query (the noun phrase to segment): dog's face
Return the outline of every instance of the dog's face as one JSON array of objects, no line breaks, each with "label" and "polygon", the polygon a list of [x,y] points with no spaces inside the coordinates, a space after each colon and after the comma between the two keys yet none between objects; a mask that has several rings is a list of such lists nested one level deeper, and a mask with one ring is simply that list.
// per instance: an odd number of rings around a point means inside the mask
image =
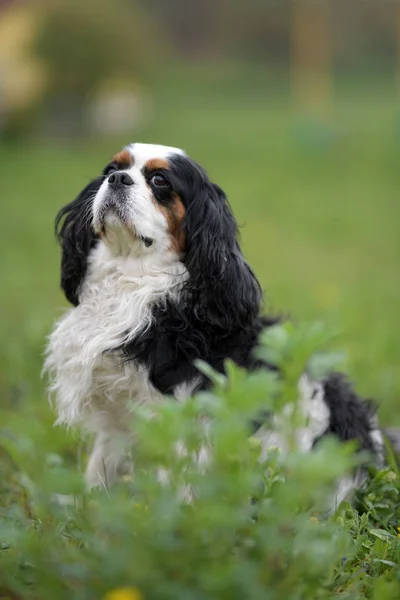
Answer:
[{"label": "dog's face", "polygon": [[92,212],[94,232],[116,251],[133,252],[137,255],[169,252],[181,257],[185,251],[185,243],[184,220],[186,212],[185,202],[189,201],[187,193],[185,199],[181,199],[183,182],[183,166],[195,168],[182,150],[163,146],[136,143],[128,146],[116,154],[103,173],[104,178],[93,200]]}]

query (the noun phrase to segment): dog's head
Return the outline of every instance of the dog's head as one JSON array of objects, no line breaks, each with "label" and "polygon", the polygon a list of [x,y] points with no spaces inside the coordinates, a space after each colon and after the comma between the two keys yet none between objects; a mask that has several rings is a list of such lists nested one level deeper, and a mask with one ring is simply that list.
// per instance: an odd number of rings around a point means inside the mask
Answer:
[{"label": "dog's head", "polygon": [[143,259],[151,265],[153,259],[159,264],[161,258],[167,262],[181,261],[189,273],[188,285],[203,297],[207,296],[217,313],[235,313],[239,320],[258,311],[260,296],[259,286],[252,272],[244,260],[237,241],[237,226],[224,192],[209,180],[204,170],[181,150],[170,147],[136,143],[128,146],[116,154],[100,176],[93,180],[74,201],[62,209],[57,217],[57,229],[63,250],[62,271],[62,286],[69,301],[76,305],[79,301],[79,290],[86,273],[87,258],[92,248],[99,243],[105,244],[114,255]]}]

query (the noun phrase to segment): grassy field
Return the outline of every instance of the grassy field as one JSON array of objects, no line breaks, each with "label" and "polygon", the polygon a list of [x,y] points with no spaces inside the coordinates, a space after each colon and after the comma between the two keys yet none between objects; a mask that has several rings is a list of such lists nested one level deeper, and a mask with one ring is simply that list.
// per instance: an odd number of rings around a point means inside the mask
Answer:
[{"label": "grassy field", "polygon": [[[95,142],[0,145],[1,216],[0,221],[0,339],[0,534],[5,563],[0,562],[0,598],[36,598],[32,583],[35,579],[44,599],[93,600],[103,597],[104,590],[133,580],[153,590],[147,598],[257,598],[265,595],[239,593],[234,573],[232,587],[236,594],[192,595],[205,581],[193,579],[208,526],[214,533],[212,545],[207,544],[204,567],[217,582],[228,576],[222,556],[233,546],[229,536],[221,545],[221,560],[213,553],[220,543],[219,523],[229,524],[227,533],[235,532],[242,514],[241,500],[227,522],[216,486],[214,504],[201,508],[190,525],[183,512],[165,514],[165,499],[153,498],[154,519],[132,512],[132,502],[117,495],[109,504],[106,496],[84,504],[83,513],[64,514],[43,501],[43,494],[55,487],[78,489],[76,464],[81,468],[82,446],[77,437],[51,426],[54,418],[40,374],[46,334],[67,305],[59,289],[59,251],[53,235],[53,220],[58,209],[77,195],[91,177],[96,176],[120,146],[134,140],[180,146],[202,164],[227,193],[241,227],[243,247],[265,290],[265,311],[290,313],[296,323],[322,321],[339,334],[333,346],[348,353],[345,367],[361,392],[380,401],[382,422],[400,425],[400,340],[398,322],[400,288],[399,185],[399,144],[396,100],[389,84],[342,85],[325,131],[296,119],[281,80],[261,72],[242,74],[239,82],[236,73],[197,69],[188,74],[170,74],[155,96],[155,115],[148,124],[123,139]],[[360,517],[352,509],[315,531],[306,510],[296,516],[296,537],[285,537],[299,497],[306,507],[320,493],[319,488],[342,465],[339,451],[333,461],[324,457],[291,459],[292,478],[286,493],[269,508],[251,533],[247,521],[240,530],[245,545],[251,535],[270,561],[263,583],[276,591],[270,598],[370,598],[375,580],[373,600],[398,598],[398,570],[400,545],[397,539],[399,482],[392,471],[376,478],[364,504],[371,517]],[[169,519],[172,533],[183,524],[178,572],[160,531],[159,522]],[[130,553],[132,531],[138,532],[137,545],[147,556],[133,573]],[[106,600],[142,600],[142,593],[122,588]],[[241,571],[240,585],[255,584],[254,566],[249,557],[249,573]],[[180,572],[190,591],[172,587],[171,573]],[[229,478],[229,464],[221,463],[214,474],[217,482]],[[61,455],[71,470],[50,476]],[[299,574],[306,574],[305,588],[298,592]],[[29,580],[29,566],[34,563],[36,574]],[[159,567],[161,591],[155,590]],[[341,546],[341,536],[347,536],[346,551]],[[291,555],[289,572],[284,561]]]},{"label": "grassy field", "polygon": [[227,72],[222,80],[219,74],[199,69],[186,87],[178,77],[156,97],[155,117],[148,126],[124,139],[98,143],[85,142],[78,145],[23,145],[16,147],[0,147],[0,176],[2,183],[1,235],[1,298],[0,331],[3,341],[0,379],[3,405],[9,408],[18,401],[18,410],[48,415],[45,393],[39,375],[45,335],[65,303],[58,289],[59,273],[59,252],[53,236],[53,220],[58,208],[73,198],[92,176],[96,175],[119,146],[134,139],[180,146],[208,169],[211,177],[225,189],[240,223],[245,254],[261,280],[266,296],[266,310],[283,310],[299,321],[323,320],[341,333],[336,345],[349,354],[346,367],[361,391],[380,400],[382,417],[387,422],[400,421],[395,412],[400,403],[400,338],[397,327],[400,287],[399,196],[399,141],[396,136],[396,104],[389,87],[350,89],[339,95],[331,118],[332,142],[304,139],[290,109],[290,102],[259,74],[250,89],[247,79],[234,89],[235,73]]}]

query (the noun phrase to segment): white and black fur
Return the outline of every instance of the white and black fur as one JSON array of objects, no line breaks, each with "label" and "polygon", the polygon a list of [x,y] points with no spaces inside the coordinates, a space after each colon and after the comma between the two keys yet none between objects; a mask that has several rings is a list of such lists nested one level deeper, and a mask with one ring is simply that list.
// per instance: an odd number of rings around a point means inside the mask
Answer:
[{"label": "white and black fur", "polygon": [[[237,238],[237,226],[224,192],[209,180],[204,170],[179,149],[136,143],[126,147],[103,172],[86,187],[75,200],[60,210],[56,220],[56,228],[62,248],[61,285],[72,306],[57,323],[49,339],[45,368],[49,373],[58,413],[58,422],[70,426],[79,425],[96,437],[85,477],[89,486],[111,483],[127,469],[125,446],[135,444],[128,426],[131,406],[162,401],[164,394],[173,394],[179,402],[210,383],[195,367],[196,358],[205,361],[218,371],[224,372],[224,361],[229,358],[246,369],[275,368],[261,362],[253,354],[262,330],[276,323],[278,319],[261,316],[261,290],[255,275],[244,259]],[[308,423],[298,434],[299,448],[306,452],[311,450],[324,435],[333,434],[341,440],[357,440],[361,449],[369,451],[378,466],[383,463],[383,440],[372,405],[358,396],[343,375],[333,374],[322,381],[313,381],[305,374],[299,382],[299,403]],[[353,477],[339,482],[334,504],[338,503],[365,478],[360,469]],[[260,422],[256,426],[265,453],[269,446],[284,445],[278,435]]]}]

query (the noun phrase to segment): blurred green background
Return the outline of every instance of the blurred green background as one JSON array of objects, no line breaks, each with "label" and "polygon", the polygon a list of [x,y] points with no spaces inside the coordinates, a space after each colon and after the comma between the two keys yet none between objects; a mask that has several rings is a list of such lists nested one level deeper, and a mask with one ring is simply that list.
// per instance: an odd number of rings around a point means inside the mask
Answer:
[{"label": "blurred green background", "polygon": [[5,0],[0,1],[0,180],[1,184],[0,375],[1,427],[17,414],[22,421],[53,420],[40,374],[45,337],[66,305],[59,288],[59,251],[53,235],[53,220],[58,209],[71,200],[125,142],[140,141],[180,146],[207,169],[211,177],[226,191],[242,229],[243,250],[265,288],[265,310],[288,312],[297,321],[322,320],[341,333],[335,345],[348,353],[347,369],[362,393],[379,399],[384,423],[400,422],[400,330],[398,322],[400,285],[399,198],[398,194],[400,137],[398,73],[400,5],[393,0],[250,0],[146,1],[64,0],[29,2]]}]

